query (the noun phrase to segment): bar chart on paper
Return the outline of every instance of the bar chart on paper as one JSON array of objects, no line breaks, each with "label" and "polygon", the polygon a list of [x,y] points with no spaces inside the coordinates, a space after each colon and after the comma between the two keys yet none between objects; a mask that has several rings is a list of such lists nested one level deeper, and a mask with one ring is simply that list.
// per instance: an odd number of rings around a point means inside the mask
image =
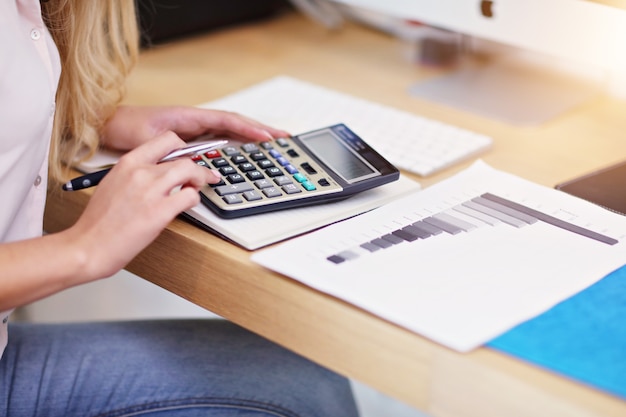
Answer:
[{"label": "bar chart on paper", "polygon": [[541,186],[495,169],[479,162],[460,174],[368,213],[254,254],[254,261],[459,351],[471,350],[516,325],[543,312],[563,300],[587,287],[626,263],[626,218],[556,190]]},{"label": "bar chart on paper", "polygon": [[425,239],[444,233],[455,235],[462,232],[469,232],[480,227],[497,225],[502,224],[517,228],[533,224],[539,221],[588,238],[611,245],[619,243],[617,239],[571,223],[523,205],[490,193],[485,193],[479,196],[461,203],[446,211],[437,213],[362,243],[356,248],[352,248],[330,255],[326,259],[331,262],[337,264],[358,258],[363,251],[374,252],[405,242],[412,242],[419,239]]}]

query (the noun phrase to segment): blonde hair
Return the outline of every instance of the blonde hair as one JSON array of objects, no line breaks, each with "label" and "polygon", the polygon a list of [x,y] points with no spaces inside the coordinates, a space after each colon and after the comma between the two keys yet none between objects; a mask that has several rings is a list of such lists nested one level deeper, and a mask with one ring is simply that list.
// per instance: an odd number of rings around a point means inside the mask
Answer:
[{"label": "blonde hair", "polygon": [[133,0],[100,0],[96,1],[74,0],[49,0],[42,3],[42,12],[46,23],[58,48],[61,57],[62,71],[56,99],[56,110],[50,154],[50,177],[64,180],[68,173],[65,164],[76,160],[81,154],[83,159],[92,156],[98,147],[100,132],[107,119],[111,117],[125,94],[125,79],[136,62],[139,48],[139,33]]}]

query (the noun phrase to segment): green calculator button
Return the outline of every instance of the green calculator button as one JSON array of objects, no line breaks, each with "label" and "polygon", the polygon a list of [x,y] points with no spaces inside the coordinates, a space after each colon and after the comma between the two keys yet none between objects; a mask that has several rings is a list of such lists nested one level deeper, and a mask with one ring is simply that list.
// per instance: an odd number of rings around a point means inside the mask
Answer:
[{"label": "green calculator button", "polygon": [[307,191],[311,191],[316,190],[316,186],[314,184],[307,180],[307,181],[301,183],[301,184]]},{"label": "green calculator button", "polygon": [[303,175],[299,173],[297,173],[293,175],[293,178],[300,183],[303,183],[307,181],[307,178]]}]

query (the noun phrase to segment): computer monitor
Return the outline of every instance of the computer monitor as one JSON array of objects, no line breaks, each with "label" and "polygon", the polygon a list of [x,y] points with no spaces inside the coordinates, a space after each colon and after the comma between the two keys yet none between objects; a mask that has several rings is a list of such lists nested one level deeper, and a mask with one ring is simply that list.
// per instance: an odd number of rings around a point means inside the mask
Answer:
[{"label": "computer monitor", "polygon": [[[550,62],[538,71],[511,70],[510,61],[496,69],[493,65],[479,68],[464,68],[443,78],[416,84],[411,90],[413,94],[446,102],[517,123],[526,124],[540,123],[585,100],[598,89],[626,99],[626,0],[330,0],[336,4],[400,19],[415,21],[482,40],[494,42],[525,54],[525,59],[532,53],[536,58],[533,64]],[[542,85],[532,86],[525,84],[540,82],[538,74],[548,74],[547,67],[559,70],[557,75],[550,74]],[[510,109],[502,103],[507,99],[501,93],[517,96]],[[573,83],[558,84],[566,79],[560,71],[576,76]],[[519,103],[523,96],[538,94],[541,98],[527,97],[532,103]],[[495,90],[493,101],[486,96],[489,89]],[[480,101],[471,98],[478,90]],[[513,73],[513,80],[505,80]],[[578,82],[580,78],[591,83]],[[463,103],[467,98],[471,102]]]}]

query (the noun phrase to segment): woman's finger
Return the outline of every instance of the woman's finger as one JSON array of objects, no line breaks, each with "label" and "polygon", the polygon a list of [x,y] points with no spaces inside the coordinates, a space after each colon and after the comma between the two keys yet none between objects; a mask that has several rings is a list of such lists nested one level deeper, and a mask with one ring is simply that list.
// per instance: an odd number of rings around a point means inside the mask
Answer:
[{"label": "woman's finger", "polygon": [[142,164],[140,163],[154,164],[158,163],[162,158],[172,151],[183,147],[187,144],[179,137],[175,133],[168,131],[141,145],[126,154],[120,159],[120,164],[125,159],[132,159],[134,164]]},{"label": "woman's finger", "polygon": [[155,177],[149,180],[157,193],[167,195],[174,189],[181,186],[191,186],[198,190],[207,184],[220,182],[221,176],[218,172],[196,164],[192,161],[187,159],[182,159],[174,161],[168,162],[161,164],[154,168],[154,173]]}]

